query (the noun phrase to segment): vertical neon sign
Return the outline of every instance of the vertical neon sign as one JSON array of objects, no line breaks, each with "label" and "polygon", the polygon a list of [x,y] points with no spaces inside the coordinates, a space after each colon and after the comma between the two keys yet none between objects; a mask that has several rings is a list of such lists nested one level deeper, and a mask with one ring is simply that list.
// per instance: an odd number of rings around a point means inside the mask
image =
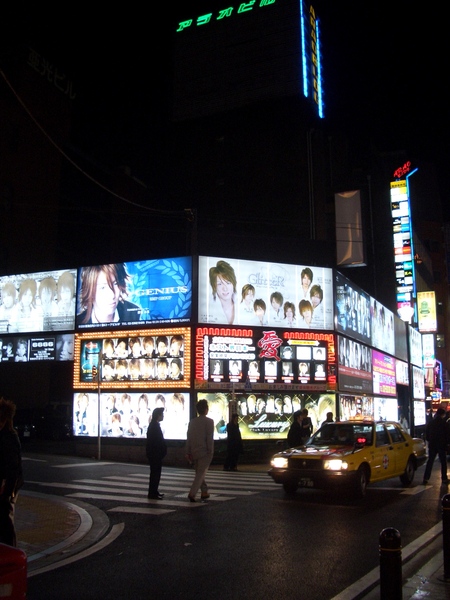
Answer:
[{"label": "vertical neon sign", "polygon": [[316,17],[314,8],[311,4],[308,11],[309,15],[307,18],[304,2],[300,0],[300,21],[301,43],[302,69],[303,91],[305,97],[310,97],[317,106],[319,118],[324,118],[323,101],[322,76],[322,70],[320,48],[319,21]]}]

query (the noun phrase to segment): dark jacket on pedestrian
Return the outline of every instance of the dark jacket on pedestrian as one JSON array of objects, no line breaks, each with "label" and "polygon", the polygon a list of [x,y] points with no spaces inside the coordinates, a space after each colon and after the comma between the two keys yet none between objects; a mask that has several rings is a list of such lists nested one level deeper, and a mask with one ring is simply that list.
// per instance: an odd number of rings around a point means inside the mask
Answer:
[{"label": "dark jacket on pedestrian", "polygon": [[163,435],[159,421],[153,418],[148,427],[147,431],[146,454],[149,461],[158,460],[162,461],[162,459],[167,455],[167,446],[165,441]]},{"label": "dark jacket on pedestrian", "polygon": [[426,439],[430,446],[438,450],[445,450],[450,442],[450,437],[449,424],[438,410],[432,420],[426,425]]},{"label": "dark jacket on pedestrian", "polygon": [[243,452],[243,444],[239,424],[231,421],[226,425],[227,437],[227,448],[228,452],[236,453],[239,454]]},{"label": "dark jacket on pedestrian", "polygon": [[294,420],[289,430],[287,438],[288,446],[293,447],[299,446],[303,444],[303,430],[301,424],[297,419],[294,413]]},{"label": "dark jacket on pedestrian", "polygon": [[15,496],[18,490],[23,484],[21,452],[21,445],[17,434],[4,427],[0,431],[0,500],[6,499],[8,502],[10,498]]}]

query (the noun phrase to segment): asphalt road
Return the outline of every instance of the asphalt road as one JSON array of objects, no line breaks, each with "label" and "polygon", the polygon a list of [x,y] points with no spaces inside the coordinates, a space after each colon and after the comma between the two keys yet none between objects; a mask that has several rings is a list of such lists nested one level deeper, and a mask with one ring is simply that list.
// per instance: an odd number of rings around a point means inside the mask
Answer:
[{"label": "asphalt road", "polygon": [[186,469],[164,468],[160,487],[165,494],[165,500],[149,504],[146,498],[148,468],[143,465],[98,462],[76,457],[25,454],[25,489],[77,498],[96,506],[108,516],[111,525],[124,524],[123,532],[109,545],[89,557],[29,579],[28,599],[94,599],[149,598],[191,600],[282,597],[315,600],[330,600],[380,564],[378,547],[380,532],[387,527],[394,527],[400,532],[402,545],[406,546],[441,521],[441,497],[446,491],[439,486],[439,468],[435,467],[429,488],[420,485],[424,467],[420,468],[411,487],[404,490],[397,479],[371,486],[364,501],[356,501],[316,490],[300,490],[294,497],[287,497],[259,466],[254,473],[249,467],[239,473],[225,473],[217,469],[209,473],[211,498],[207,503],[191,505],[186,498],[193,471]]}]

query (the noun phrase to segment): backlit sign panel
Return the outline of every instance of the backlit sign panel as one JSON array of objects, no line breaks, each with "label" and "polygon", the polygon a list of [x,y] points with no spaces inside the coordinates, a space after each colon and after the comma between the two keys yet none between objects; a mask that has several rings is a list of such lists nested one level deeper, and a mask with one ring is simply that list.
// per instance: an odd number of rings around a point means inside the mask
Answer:
[{"label": "backlit sign panel", "polygon": [[192,304],[192,257],[180,257],[178,258],[150,260],[84,267],[79,270],[76,325],[78,329],[123,327],[124,326],[152,324],[168,324],[185,323],[190,321]]},{"label": "backlit sign panel", "polygon": [[374,350],[372,354],[373,384],[373,393],[388,396],[396,396],[396,380],[395,359],[391,357]]},{"label": "backlit sign panel", "polygon": [[395,354],[395,337],[394,316],[392,312],[375,299],[371,297],[370,301],[371,307],[371,320],[372,328],[371,332],[372,338],[372,346],[375,348],[393,355]]},{"label": "backlit sign panel", "polygon": [[423,359],[423,366],[426,370],[426,368],[434,368],[435,364],[435,351],[434,334],[422,334]]},{"label": "backlit sign panel", "polygon": [[218,440],[227,438],[226,428],[230,407],[238,414],[240,431],[243,439],[286,439],[289,428],[295,411],[307,408],[313,426],[314,432],[326,418],[326,413],[331,412],[336,415],[335,397],[334,393],[294,393],[287,391],[253,392],[241,391],[234,393],[236,394],[210,391],[197,393],[197,400],[206,399],[209,406],[208,416],[214,420],[214,438]]},{"label": "backlit sign panel", "polygon": [[[165,439],[185,440],[190,416],[190,397],[188,393],[172,392],[165,391],[161,393],[137,392],[117,392],[113,390],[100,393],[100,432],[101,437],[136,439],[146,438],[147,430],[154,408],[164,407],[164,420],[160,423]],[[74,393],[73,416],[73,428],[74,435],[84,437],[98,437],[98,402],[99,396],[97,392],[82,391]]]},{"label": "backlit sign panel", "polygon": [[352,392],[371,393],[373,388],[372,373],[372,354],[370,348],[353,340],[346,338],[342,336],[338,336],[338,372],[339,390],[343,391]]},{"label": "backlit sign panel", "polygon": [[21,363],[45,360],[56,361],[69,361],[74,360],[74,335],[73,333],[38,336],[11,336],[0,338],[0,363],[10,362]]},{"label": "backlit sign panel", "polygon": [[335,274],[335,298],[336,320],[336,330],[360,341],[367,344],[371,344],[371,317],[370,296],[337,271]]},{"label": "backlit sign panel", "polygon": [[418,292],[417,295],[418,328],[420,332],[437,332],[436,302],[435,293],[434,291],[428,291],[426,292]]},{"label": "backlit sign panel", "polygon": [[413,303],[415,296],[415,286],[414,257],[410,205],[407,179],[391,182],[390,186],[391,202],[391,211],[393,223],[393,232],[394,252],[397,286],[397,308],[399,316],[405,321],[410,322],[414,312]]},{"label": "backlit sign panel", "polygon": [[413,389],[413,398],[423,400],[425,399],[425,385],[424,374],[423,369],[412,365]]},{"label": "backlit sign panel", "polygon": [[328,268],[301,266],[233,259],[223,259],[215,257],[199,257],[199,322],[223,325],[238,325],[256,327],[276,327],[295,329],[334,330],[332,270]]},{"label": "backlit sign panel", "polygon": [[38,273],[14,275],[0,277],[0,333],[42,332],[74,329],[75,315],[76,269],[44,271]]},{"label": "backlit sign panel", "polygon": [[422,334],[418,331],[409,325],[408,326],[409,339],[410,359],[410,363],[420,367],[423,365],[422,337]]},{"label": "backlit sign panel", "polygon": [[190,387],[190,328],[179,328],[134,330],[106,333],[92,332],[75,335],[74,389],[95,388],[100,377],[101,389],[126,389],[130,388],[149,389],[185,389]]},{"label": "backlit sign panel", "polygon": [[277,390],[317,390],[336,389],[334,334],[307,333],[273,330],[201,327],[197,329],[195,342],[196,366],[195,385],[197,389],[246,390],[262,390],[276,387]]}]

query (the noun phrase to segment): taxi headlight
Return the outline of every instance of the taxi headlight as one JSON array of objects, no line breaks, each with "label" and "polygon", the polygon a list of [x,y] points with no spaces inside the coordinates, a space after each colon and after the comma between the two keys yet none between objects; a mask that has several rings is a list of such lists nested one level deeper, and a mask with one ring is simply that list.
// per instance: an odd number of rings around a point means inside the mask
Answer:
[{"label": "taxi headlight", "polygon": [[271,466],[275,468],[287,468],[288,466],[288,459],[284,457],[278,456],[276,456],[272,458],[271,462]]},{"label": "taxi headlight", "polygon": [[328,460],[324,461],[324,469],[327,470],[331,470],[335,471],[346,470],[348,469],[348,465],[347,461],[340,459],[331,459],[333,460]]}]

